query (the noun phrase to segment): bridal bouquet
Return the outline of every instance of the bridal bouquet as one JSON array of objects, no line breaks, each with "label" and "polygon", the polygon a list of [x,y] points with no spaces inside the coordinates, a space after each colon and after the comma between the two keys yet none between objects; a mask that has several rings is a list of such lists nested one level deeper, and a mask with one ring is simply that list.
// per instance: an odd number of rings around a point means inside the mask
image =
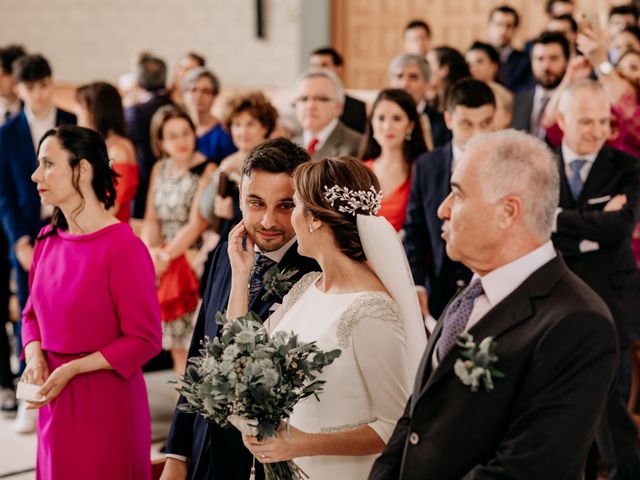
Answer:
[{"label": "bridal bouquet", "polygon": [[[294,333],[280,331],[270,335],[258,317],[251,312],[245,316],[230,320],[219,312],[215,319],[222,327],[220,338],[205,339],[200,350],[202,356],[190,359],[184,377],[178,390],[187,401],[178,407],[185,412],[196,413],[221,426],[235,425],[243,434],[255,435],[260,439],[276,435],[281,421],[289,417],[295,404],[302,399],[320,392],[324,381],[316,380],[316,375],[340,356],[340,350],[325,352],[319,350],[315,342],[305,343],[300,341]],[[265,464],[266,479],[291,480],[302,479],[304,474],[293,461]]]}]

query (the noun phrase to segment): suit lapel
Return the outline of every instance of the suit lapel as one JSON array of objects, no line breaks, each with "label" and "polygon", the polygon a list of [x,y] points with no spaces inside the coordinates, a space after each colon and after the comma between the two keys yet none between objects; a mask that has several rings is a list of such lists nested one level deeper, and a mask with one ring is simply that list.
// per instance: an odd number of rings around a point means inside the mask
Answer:
[{"label": "suit lapel", "polygon": [[560,192],[559,207],[566,209],[575,209],[576,203],[571,192],[566,173],[564,161],[563,156],[561,150],[557,152],[559,174],[560,176]]},{"label": "suit lapel", "polygon": [[[468,331],[478,342],[491,335],[497,340],[503,335],[522,322],[531,317],[534,312],[531,302],[533,298],[548,296],[557,282],[567,271],[564,262],[558,253],[556,257],[548,262],[536,271],[521,285],[492,309]],[[438,366],[431,374],[423,387],[419,391],[418,397],[420,397],[453,369],[455,362],[460,356],[459,349],[455,346],[447,353]],[[437,339],[435,331],[429,345],[432,354]]]},{"label": "suit lapel", "polygon": [[601,150],[595,160],[585,182],[579,198],[579,203],[583,203],[588,199],[599,194],[601,192],[606,191],[606,185],[614,175],[613,171],[614,166],[611,160],[612,154],[611,150],[605,146]]},{"label": "suit lapel", "polygon": [[442,224],[437,215],[437,211],[440,205],[448,195],[450,190],[450,180],[452,168],[453,155],[452,150],[452,145],[450,142],[443,148],[443,156],[441,161],[436,162],[434,174],[433,189],[433,197],[429,199],[427,221],[431,238],[432,248],[434,255],[434,261],[436,274],[439,274],[444,260],[445,252],[445,245],[440,235]]},{"label": "suit lapel", "polygon": [[328,156],[333,156],[335,152],[337,147],[341,146],[343,139],[343,133],[342,126],[340,122],[338,123],[327,139],[321,147],[321,148],[317,150],[313,156],[313,160],[321,159]]},{"label": "suit lapel", "polygon": [[20,150],[20,167],[23,172],[28,174],[29,183],[31,183],[30,176],[36,168],[36,154],[28,122],[24,110],[22,110],[19,115],[17,125],[16,123],[18,137],[15,140],[15,144]]}]

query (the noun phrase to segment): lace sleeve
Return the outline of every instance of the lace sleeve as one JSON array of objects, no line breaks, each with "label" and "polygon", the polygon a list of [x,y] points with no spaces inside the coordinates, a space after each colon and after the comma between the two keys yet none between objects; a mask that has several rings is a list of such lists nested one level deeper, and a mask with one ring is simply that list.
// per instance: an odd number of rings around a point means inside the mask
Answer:
[{"label": "lace sleeve", "polygon": [[296,284],[294,284],[287,294],[283,297],[282,305],[270,315],[267,321],[268,329],[270,332],[277,325],[285,314],[297,301],[312,283],[313,283],[323,274],[320,272],[309,272],[302,277]]},{"label": "lace sleeve", "polygon": [[341,348],[348,348],[352,332],[357,323],[364,318],[371,318],[392,323],[402,332],[403,326],[400,320],[399,311],[395,302],[387,295],[383,293],[368,293],[360,296],[350,305],[344,313],[337,326],[337,333],[338,343]]},{"label": "lace sleeve", "polygon": [[397,420],[401,417],[411,390],[411,381],[407,361],[405,335],[397,306],[390,298],[382,294],[374,294],[361,296],[359,304],[349,316],[349,320],[344,323],[345,328],[344,333],[348,330],[349,334],[348,341],[352,347],[354,356],[371,401],[371,412],[373,421],[367,424],[384,442],[388,442],[394,430]]}]

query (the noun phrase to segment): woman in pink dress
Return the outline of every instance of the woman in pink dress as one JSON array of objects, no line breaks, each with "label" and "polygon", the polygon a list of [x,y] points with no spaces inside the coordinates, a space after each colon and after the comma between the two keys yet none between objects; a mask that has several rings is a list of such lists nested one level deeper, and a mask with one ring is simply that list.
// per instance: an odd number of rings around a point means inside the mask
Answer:
[{"label": "woman in pink dress", "polygon": [[363,141],[360,157],[365,160],[365,164],[374,171],[379,180],[384,197],[378,215],[385,217],[398,232],[403,228],[409,196],[413,166],[418,156],[427,151],[419,118],[414,101],[406,91],[398,89],[385,89],[380,92],[373,105],[371,114]]},{"label": "woman in pink dress", "polygon": [[115,202],[114,172],[110,167],[105,143],[96,131],[74,126],[62,126],[45,134],[38,147],[38,166],[32,177],[37,186],[43,203],[55,207],[51,225],[44,228],[36,242],[30,276],[30,296],[23,315],[23,339],[26,368],[21,381],[40,385],[41,401],[29,405],[39,409],[36,478],[49,480],[102,479],[137,480],[150,478],[150,419],[147,395],[141,366],[160,351],[161,332],[159,308],[155,290],[153,265],[146,248],[127,224],[119,222],[109,211]]}]

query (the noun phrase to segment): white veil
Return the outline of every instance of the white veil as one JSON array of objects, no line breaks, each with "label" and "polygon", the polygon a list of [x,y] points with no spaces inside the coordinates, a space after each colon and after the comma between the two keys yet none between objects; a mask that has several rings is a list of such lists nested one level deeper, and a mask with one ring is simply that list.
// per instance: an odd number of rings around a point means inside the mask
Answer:
[{"label": "white veil", "polygon": [[426,337],[425,328],[416,294],[416,290],[403,247],[396,231],[385,218],[372,215],[357,215],[357,230],[370,267],[382,282],[398,305],[404,328],[406,346],[409,381],[413,383],[426,346]]}]

